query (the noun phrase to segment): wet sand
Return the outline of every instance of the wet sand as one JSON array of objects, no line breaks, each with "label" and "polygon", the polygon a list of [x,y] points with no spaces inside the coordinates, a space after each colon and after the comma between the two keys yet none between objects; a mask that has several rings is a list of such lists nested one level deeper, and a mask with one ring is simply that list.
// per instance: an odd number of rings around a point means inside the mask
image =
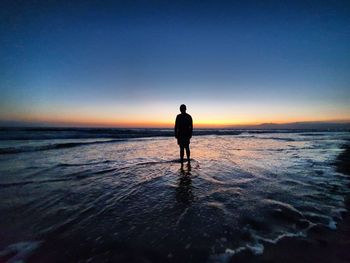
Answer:
[{"label": "wet sand", "polygon": [[[265,249],[263,254],[259,256],[255,256],[248,250],[234,256],[231,260],[232,263],[235,262],[245,263],[252,262],[284,262],[288,263],[300,262],[343,263],[350,263],[350,197],[349,195],[345,201],[348,212],[344,212],[342,221],[337,222],[337,229],[335,230],[320,226],[315,227],[310,230],[306,238],[286,237],[281,240],[276,244],[265,243],[264,245]],[[335,163],[337,171],[350,176],[350,142],[344,146],[345,151],[340,154]]]},{"label": "wet sand", "polygon": [[[4,147],[14,146],[23,152],[3,154],[0,159],[0,197],[5,202],[0,202],[0,262],[12,261],[33,262],[169,262],[208,263],[253,262],[347,262],[349,227],[342,219],[342,211],[346,212],[345,199],[349,194],[349,176],[336,172],[335,168],[347,170],[349,150],[342,154],[344,145],[350,140],[349,133],[272,133],[268,134],[244,134],[240,136],[200,136],[193,138],[192,152],[194,159],[191,166],[185,165],[182,170],[176,158],[178,151],[173,138],[155,138],[106,142],[86,140],[58,140],[49,142],[50,150],[41,142],[32,141],[18,144],[6,141]],[[288,238],[275,242],[282,236],[305,236],[311,225],[326,226],[314,228],[307,238]],[[248,253],[263,253],[260,257]]]}]

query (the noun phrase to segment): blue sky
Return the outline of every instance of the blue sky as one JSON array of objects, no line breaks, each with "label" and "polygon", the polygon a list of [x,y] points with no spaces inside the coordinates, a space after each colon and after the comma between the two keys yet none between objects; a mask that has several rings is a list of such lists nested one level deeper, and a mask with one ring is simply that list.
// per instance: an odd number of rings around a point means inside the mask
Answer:
[{"label": "blue sky", "polygon": [[0,119],[32,121],[111,123],[170,123],[180,104],[185,102],[199,123],[251,123],[271,121],[281,122],[289,121],[350,119],[350,3],[346,1],[156,1],[115,1],[49,1],[2,1],[0,8],[0,31],[1,35],[0,64]]}]

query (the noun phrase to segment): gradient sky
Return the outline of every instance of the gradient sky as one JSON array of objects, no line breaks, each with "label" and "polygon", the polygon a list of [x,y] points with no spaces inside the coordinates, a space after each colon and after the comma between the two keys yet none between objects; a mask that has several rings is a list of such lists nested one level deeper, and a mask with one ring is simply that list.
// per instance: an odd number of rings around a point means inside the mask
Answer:
[{"label": "gradient sky", "polygon": [[196,125],[214,125],[246,123],[335,120],[350,120],[350,1],[312,1],[109,1],[0,1],[0,120],[10,121],[36,121],[52,123],[129,126],[166,126],[173,122],[180,103],[186,103]]}]

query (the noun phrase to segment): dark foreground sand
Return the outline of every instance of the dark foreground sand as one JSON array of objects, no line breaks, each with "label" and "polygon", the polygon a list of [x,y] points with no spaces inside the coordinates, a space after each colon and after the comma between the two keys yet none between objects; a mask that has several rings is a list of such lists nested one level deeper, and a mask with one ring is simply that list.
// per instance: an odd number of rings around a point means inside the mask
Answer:
[{"label": "dark foreground sand", "polygon": [[[238,262],[242,263],[247,262],[294,262],[315,262],[350,263],[350,212],[343,213],[343,220],[338,223],[336,231],[325,227],[316,227],[310,230],[307,238],[285,238],[279,241],[276,245],[264,244],[265,248],[263,255],[259,256],[254,256],[248,251],[240,254],[233,257],[231,262]],[[339,155],[335,164],[337,171],[346,174],[350,176],[350,142],[345,146],[345,151]],[[348,196],[346,202],[347,209],[350,210],[350,196]]]}]

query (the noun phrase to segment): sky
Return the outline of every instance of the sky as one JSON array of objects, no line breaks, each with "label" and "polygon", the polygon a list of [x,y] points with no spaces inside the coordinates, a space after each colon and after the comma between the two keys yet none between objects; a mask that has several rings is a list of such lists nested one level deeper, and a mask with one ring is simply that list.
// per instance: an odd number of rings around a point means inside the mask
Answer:
[{"label": "sky", "polygon": [[350,120],[350,1],[102,1],[6,1],[0,1],[0,121],[40,122],[52,125],[74,125],[130,127],[168,127],[172,125],[182,103],[186,104],[195,125],[206,127],[236,124],[279,123],[301,121],[339,121]]}]

